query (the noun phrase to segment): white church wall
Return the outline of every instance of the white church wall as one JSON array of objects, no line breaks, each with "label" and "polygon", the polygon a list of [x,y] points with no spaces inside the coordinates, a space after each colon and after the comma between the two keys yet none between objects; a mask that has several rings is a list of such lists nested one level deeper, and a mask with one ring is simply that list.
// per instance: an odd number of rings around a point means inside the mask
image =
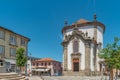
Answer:
[{"label": "white church wall", "polygon": [[94,71],[94,66],[93,61],[94,57],[93,52],[94,45],[92,43],[91,45],[91,49],[90,58],[91,56],[90,61],[90,67],[91,71]]},{"label": "white church wall", "polygon": [[[81,54],[81,61],[80,59],[81,65],[81,70],[84,70],[85,68],[85,46],[83,41],[81,39],[79,45],[80,46],[79,50]],[[71,40],[68,45],[67,52],[68,54],[67,58],[68,56],[68,62],[67,60],[68,66],[68,70],[71,70],[72,68],[71,60],[72,62],[71,57],[71,53],[73,53],[73,49],[72,45],[73,47],[72,42]],[[83,27],[79,27],[79,30],[83,32],[84,33],[86,33],[87,30],[88,33],[88,37],[89,35],[92,39],[94,36],[94,26],[85,26]],[[103,29],[102,28],[98,26],[97,29],[98,27],[97,34],[97,42],[101,42],[103,46]],[[93,58],[94,58],[93,53],[93,45],[91,45],[91,52],[90,57],[91,55],[90,64],[90,68],[93,72],[94,71]],[[63,40],[65,36],[66,35],[71,35],[73,30],[74,29],[69,29],[66,31],[67,32],[63,34]],[[99,65],[98,61],[99,63],[99,59],[97,56],[97,64],[98,62],[97,67],[98,72],[99,70]],[[98,54],[98,49],[97,52]]]},{"label": "white church wall", "polygon": [[70,41],[68,45],[68,51],[67,49],[68,54],[67,58],[68,56],[68,63],[67,61],[68,65],[68,70],[71,70],[72,69],[71,58],[71,53],[73,53],[72,45],[72,41]]},{"label": "white church wall", "polygon": [[67,29],[69,30],[65,30],[67,31],[63,33],[63,41],[65,39],[65,35],[71,35],[73,30],[74,29]]},{"label": "white church wall", "polygon": [[66,30],[66,35],[71,35],[73,31],[73,29],[70,29]]},{"label": "white church wall", "polygon": [[79,30],[80,30],[84,33],[88,32],[88,36],[92,38],[93,38],[94,34],[94,27],[92,26],[83,26],[85,27],[80,27]]},{"label": "white church wall", "polygon": [[79,45],[79,50],[81,54],[81,61],[80,59],[81,66],[81,70],[84,70],[85,68],[85,46],[83,41],[81,39]]},{"label": "white church wall", "polygon": [[103,29],[102,28],[98,26],[97,29],[97,40],[98,44],[100,41],[103,45]]}]

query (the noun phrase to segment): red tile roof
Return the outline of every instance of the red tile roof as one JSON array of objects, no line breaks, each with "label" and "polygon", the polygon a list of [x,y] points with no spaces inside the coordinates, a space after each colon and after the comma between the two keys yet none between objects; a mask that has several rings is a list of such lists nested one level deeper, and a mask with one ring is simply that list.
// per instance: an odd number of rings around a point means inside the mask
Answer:
[{"label": "red tile roof", "polygon": [[79,24],[88,22],[90,21],[83,19],[78,20],[76,23]]},{"label": "red tile roof", "polygon": [[45,62],[50,61],[56,61],[50,58],[41,58],[43,59],[34,60],[37,61],[41,61],[42,63],[42,61],[44,62],[47,61]]}]

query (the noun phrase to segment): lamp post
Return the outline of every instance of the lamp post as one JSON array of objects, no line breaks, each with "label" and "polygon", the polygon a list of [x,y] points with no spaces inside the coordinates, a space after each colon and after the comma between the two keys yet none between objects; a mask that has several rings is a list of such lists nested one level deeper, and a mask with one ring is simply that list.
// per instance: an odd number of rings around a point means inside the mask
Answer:
[{"label": "lamp post", "polygon": [[[28,59],[30,59],[30,65],[29,66],[31,65],[31,53],[30,52],[26,52],[27,61],[26,61],[26,64],[25,67],[26,69],[25,69],[25,75],[28,76]],[[28,55],[28,53],[30,54]],[[30,55],[30,56],[29,56]]]},{"label": "lamp post", "polygon": [[29,53],[29,74],[31,77],[32,66],[31,59],[31,55],[32,55],[30,51]]},{"label": "lamp post", "polygon": [[25,66],[25,75],[28,76],[27,70],[27,66],[28,56],[28,52],[26,52],[26,56],[27,60]]}]

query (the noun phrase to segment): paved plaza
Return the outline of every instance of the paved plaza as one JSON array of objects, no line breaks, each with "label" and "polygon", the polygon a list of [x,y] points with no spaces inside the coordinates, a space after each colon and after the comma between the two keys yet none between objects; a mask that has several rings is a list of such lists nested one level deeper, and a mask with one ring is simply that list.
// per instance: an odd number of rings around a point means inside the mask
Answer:
[{"label": "paved plaza", "polygon": [[86,77],[74,76],[50,76],[52,77],[48,76],[43,76],[44,80],[101,80],[101,78],[99,77]]},{"label": "paved plaza", "polygon": [[86,77],[74,76],[43,76],[44,80],[101,80],[101,77]]},{"label": "paved plaza", "polygon": [[43,79],[39,76],[33,76],[29,77],[29,80],[41,80]]},{"label": "paved plaza", "polygon": [[[85,77],[77,76],[41,76],[43,77],[37,76],[33,76],[29,77],[29,80],[101,80],[101,78],[100,76],[95,77],[91,77],[83,76]],[[103,77],[103,79],[102,80],[109,80],[109,77]],[[116,79],[119,80],[120,80],[120,78]],[[114,80],[115,80],[115,79],[114,78]]]}]

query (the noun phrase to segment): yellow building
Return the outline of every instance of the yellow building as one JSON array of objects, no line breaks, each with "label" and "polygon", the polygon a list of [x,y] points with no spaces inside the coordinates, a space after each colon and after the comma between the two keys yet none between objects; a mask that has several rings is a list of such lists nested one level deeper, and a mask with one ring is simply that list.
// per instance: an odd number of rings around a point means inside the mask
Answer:
[{"label": "yellow building", "polygon": [[27,54],[28,50],[28,43],[30,40],[30,39],[13,31],[5,28],[1,26],[0,27],[0,72],[5,72],[10,71],[15,72],[16,68],[16,64],[14,63],[16,63],[15,58],[16,60],[16,50],[21,47],[25,49],[25,54]]}]

